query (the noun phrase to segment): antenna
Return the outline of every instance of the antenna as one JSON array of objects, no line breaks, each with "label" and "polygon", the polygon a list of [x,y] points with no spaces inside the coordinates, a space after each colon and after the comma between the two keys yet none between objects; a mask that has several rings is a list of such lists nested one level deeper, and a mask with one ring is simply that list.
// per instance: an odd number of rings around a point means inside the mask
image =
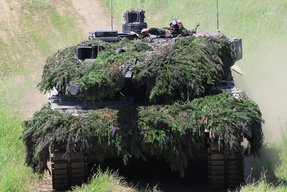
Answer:
[{"label": "antenna", "polygon": [[219,4],[218,0],[217,1],[217,31],[220,32],[219,27]]},{"label": "antenna", "polygon": [[113,18],[114,20],[113,13],[113,0],[110,1],[111,3],[110,7],[111,5],[111,28],[113,31]]}]

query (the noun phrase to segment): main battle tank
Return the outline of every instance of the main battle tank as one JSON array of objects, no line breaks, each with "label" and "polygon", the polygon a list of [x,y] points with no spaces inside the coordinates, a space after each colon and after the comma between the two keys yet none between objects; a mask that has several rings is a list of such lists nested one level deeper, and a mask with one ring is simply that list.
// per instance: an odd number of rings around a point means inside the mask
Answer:
[{"label": "main battle tank", "polygon": [[60,190],[85,182],[91,172],[90,167],[101,165],[112,159],[121,159],[127,166],[132,158],[147,161],[151,159],[162,159],[166,161],[172,171],[178,172],[180,176],[184,177],[188,166],[195,159],[203,160],[208,168],[208,182],[212,189],[224,189],[237,187],[243,183],[243,147],[242,142],[245,138],[248,142],[248,149],[254,156],[258,154],[263,142],[263,135],[261,127],[262,119],[259,107],[243,93],[236,88],[232,77],[231,68],[237,60],[242,59],[242,50],[241,39],[231,39],[220,33],[196,33],[183,37],[165,38],[154,36],[142,37],[140,33],[141,29],[147,27],[144,21],[144,10],[136,11],[132,10],[125,13],[126,22],[123,26],[123,34],[116,31],[97,31],[89,33],[89,40],[68,48],[59,51],[47,59],[39,87],[41,91],[49,93],[49,103],[33,115],[31,119],[23,122],[24,131],[22,137],[27,149],[26,162],[36,172],[41,174],[48,169],[47,162],[51,161],[53,189]]}]

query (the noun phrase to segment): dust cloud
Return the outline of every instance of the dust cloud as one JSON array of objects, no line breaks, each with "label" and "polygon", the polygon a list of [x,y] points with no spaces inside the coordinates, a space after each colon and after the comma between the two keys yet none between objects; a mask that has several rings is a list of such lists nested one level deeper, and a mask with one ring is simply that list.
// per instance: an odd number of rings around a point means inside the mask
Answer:
[{"label": "dust cloud", "polygon": [[266,143],[277,143],[281,141],[287,130],[287,104],[286,100],[287,92],[287,57],[286,59],[287,51],[287,43],[281,39],[275,40],[268,39],[268,35],[260,44],[249,49],[245,54],[243,59],[239,65],[245,74],[242,76],[234,75],[238,88],[247,93],[247,95],[259,105],[265,122],[263,128]]}]

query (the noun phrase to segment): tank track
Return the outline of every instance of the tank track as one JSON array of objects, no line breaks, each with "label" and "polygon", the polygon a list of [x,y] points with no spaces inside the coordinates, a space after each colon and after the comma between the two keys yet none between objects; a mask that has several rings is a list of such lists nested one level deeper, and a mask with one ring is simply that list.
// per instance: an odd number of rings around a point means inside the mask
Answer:
[{"label": "tank track", "polygon": [[243,183],[244,179],[244,159],[243,152],[231,152],[222,148],[219,148],[218,142],[214,142],[208,135],[207,139],[208,155],[208,180],[209,188],[213,190],[219,190],[234,189],[238,187]]},{"label": "tank track", "polygon": [[87,176],[87,171],[86,160],[85,156],[81,153],[72,153],[68,155],[64,155],[64,152],[63,152],[59,150],[55,150],[51,155],[52,180],[52,185],[54,190],[56,191],[60,191],[68,189],[73,186],[81,184],[86,180]]},{"label": "tank track", "polygon": [[[234,189],[238,187],[243,183],[244,179],[244,159],[243,152],[231,152],[223,148],[219,148],[218,142],[215,142],[210,136],[209,131],[206,134],[207,151],[208,173],[208,182],[210,190],[219,191],[229,189]],[[64,155],[64,152],[60,150],[54,150],[51,156],[52,180],[53,189],[56,191],[61,191],[69,189],[73,186],[81,184],[86,181],[88,176],[87,163],[87,157],[81,153],[72,153],[68,155]]]}]

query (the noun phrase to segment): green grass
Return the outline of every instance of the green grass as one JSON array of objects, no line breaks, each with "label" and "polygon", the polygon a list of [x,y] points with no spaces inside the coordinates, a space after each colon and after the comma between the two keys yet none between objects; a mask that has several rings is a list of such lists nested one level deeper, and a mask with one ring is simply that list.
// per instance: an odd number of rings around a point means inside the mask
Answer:
[{"label": "green grass", "polygon": [[104,171],[103,171],[99,169],[96,174],[92,177],[89,183],[90,184],[84,184],[80,187],[77,187],[72,191],[77,192],[111,192],[116,191],[131,192],[135,192],[135,189],[132,188],[128,186],[126,182],[125,183],[124,178],[120,177],[116,172],[112,172],[108,170]]},{"label": "green grass", "polygon": [[17,108],[20,104],[19,100],[20,98],[20,94],[23,90],[20,88],[15,86],[15,84],[9,79],[0,78],[0,94],[1,98],[0,103],[0,165],[0,192],[5,192],[30,191],[30,184],[37,181],[36,175],[33,175],[31,169],[23,165],[25,157],[24,158],[25,151],[24,146],[21,140],[19,139],[22,131],[21,126],[21,121],[20,114]]},{"label": "green grass", "polygon": [[[1,96],[0,103],[0,111],[3,112],[11,113],[16,111],[17,106],[19,98],[20,98],[18,94],[17,96],[18,91],[18,87],[16,87],[14,83],[8,78],[0,78],[0,85],[1,83],[0,90],[0,98]],[[5,125],[1,120],[2,125],[1,123],[2,126]]]},{"label": "green grass", "polygon": [[[1,129],[0,136],[1,134],[0,144],[1,148],[0,149],[0,170],[1,168],[0,177],[0,191],[29,191],[29,185],[32,179],[31,170],[24,166],[24,150],[23,146],[18,137],[21,135],[19,131],[19,120],[14,119],[11,115],[8,115],[4,113],[0,113],[1,117],[0,119],[1,123]],[[13,135],[10,133],[13,132]]]},{"label": "green grass", "polygon": [[277,176],[279,180],[285,180],[287,183],[287,137],[286,132],[287,130],[285,130],[284,138],[283,139],[282,143],[281,143],[279,148],[280,148],[278,155],[279,157],[279,161],[277,161],[277,165],[275,170],[276,176]]},{"label": "green grass", "polygon": [[75,18],[70,14],[60,15],[54,8],[50,7],[39,12],[28,12],[24,13],[21,19],[22,28],[21,35],[20,33],[21,38],[17,39],[22,48],[17,47],[18,51],[23,57],[25,63],[27,63],[26,67],[28,67],[28,74],[31,69],[31,65],[37,68],[42,70],[42,67],[45,63],[46,58],[57,50],[62,48],[79,42],[82,38],[79,29],[77,29],[74,22]]},{"label": "green grass", "polygon": [[0,191],[2,192],[30,191],[29,187],[30,183],[35,181],[36,177],[31,174],[31,170],[24,166],[24,147],[22,143],[19,139],[21,132],[20,123],[21,123],[19,118],[15,117],[15,115],[10,113],[9,110],[6,110],[8,106],[5,109],[1,108],[0,115],[0,171],[1,169],[0,176]]},{"label": "green grass", "polygon": [[287,185],[282,183],[275,184],[269,183],[263,179],[255,183],[251,184],[250,184],[246,186],[242,189],[239,191],[244,192],[255,192],[253,191],[260,192],[286,192],[287,190]]},{"label": "green grass", "polygon": [[81,186],[75,187],[72,192],[115,192],[113,191],[120,192],[160,192],[160,191],[157,186],[152,187],[148,186],[139,188],[133,186],[129,186],[126,182],[124,178],[120,176],[117,172],[108,170],[108,169],[104,171],[100,169],[98,169],[96,173],[94,175],[90,180],[88,184],[84,184]]}]

